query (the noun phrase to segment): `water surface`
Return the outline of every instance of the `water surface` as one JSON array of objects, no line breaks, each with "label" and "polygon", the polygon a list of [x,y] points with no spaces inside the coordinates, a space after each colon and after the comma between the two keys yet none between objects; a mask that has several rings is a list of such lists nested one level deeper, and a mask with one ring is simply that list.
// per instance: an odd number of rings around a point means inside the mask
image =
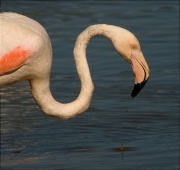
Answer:
[{"label": "water surface", "polygon": [[[79,93],[80,87],[80,82],[77,75],[73,58],[73,49],[76,38],[80,32],[88,26],[94,24],[103,23],[115,25],[126,28],[134,33],[139,40],[145,57],[151,71],[151,76],[148,82],[144,88],[136,98],[132,99],[130,95],[133,88],[134,78],[131,70],[131,66],[120,57],[106,38],[102,37],[97,37],[91,40],[87,49],[87,56],[93,80],[95,85],[95,89],[90,107],[86,112],[71,120],[64,121],[44,115],[40,110],[32,98],[29,84],[25,81],[15,85],[1,89],[1,168],[18,168],[63,169],[67,168],[74,169],[94,169],[179,169],[179,5],[177,1],[156,1],[152,2],[146,1],[102,1],[97,2],[91,1],[86,2],[82,1],[55,2],[51,1],[14,1],[8,2],[2,1],[2,11],[9,11],[21,13],[38,21],[45,27],[51,39],[53,48],[53,64],[51,76],[51,89],[54,97],[61,102],[69,102],[74,100]],[[125,149],[124,151],[119,150],[122,141]]]}]

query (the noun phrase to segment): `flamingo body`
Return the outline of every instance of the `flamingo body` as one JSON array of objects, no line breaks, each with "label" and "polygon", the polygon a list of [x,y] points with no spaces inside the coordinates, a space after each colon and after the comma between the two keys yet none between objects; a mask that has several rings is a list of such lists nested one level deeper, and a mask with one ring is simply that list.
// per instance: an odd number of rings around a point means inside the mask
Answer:
[{"label": "flamingo body", "polygon": [[78,37],[74,49],[74,58],[78,74],[81,81],[81,90],[79,95],[76,100],[65,104],[57,102],[53,97],[50,91],[49,85],[50,74],[52,62],[52,52],[51,43],[48,35],[44,28],[37,22],[25,16],[14,13],[0,13],[0,20],[1,25],[0,30],[1,34],[0,69],[0,88],[25,80],[29,81],[32,91],[33,97],[43,112],[47,115],[64,119],[72,118],[85,111],[89,107],[94,87],[91,76],[86,57],[86,47],[91,38],[101,35],[109,39],[115,49],[125,60],[131,64],[135,77],[135,85],[132,93],[132,97],[136,96],[148,80],[149,76],[149,69],[142,52],[137,38],[130,32],[126,29],[111,25],[101,24],[93,25],[86,28]]}]

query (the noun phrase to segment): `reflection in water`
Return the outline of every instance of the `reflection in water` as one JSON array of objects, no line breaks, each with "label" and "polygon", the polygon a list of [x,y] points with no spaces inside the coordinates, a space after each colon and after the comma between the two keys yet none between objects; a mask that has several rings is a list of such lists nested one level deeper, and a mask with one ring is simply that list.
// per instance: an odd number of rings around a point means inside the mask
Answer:
[{"label": "reflection in water", "polygon": [[136,149],[133,147],[128,147],[124,146],[124,142],[121,142],[121,146],[117,148],[113,148],[112,150],[118,152],[122,153],[121,154],[123,164],[124,166],[124,159],[125,161],[124,152],[129,151],[133,151]]}]

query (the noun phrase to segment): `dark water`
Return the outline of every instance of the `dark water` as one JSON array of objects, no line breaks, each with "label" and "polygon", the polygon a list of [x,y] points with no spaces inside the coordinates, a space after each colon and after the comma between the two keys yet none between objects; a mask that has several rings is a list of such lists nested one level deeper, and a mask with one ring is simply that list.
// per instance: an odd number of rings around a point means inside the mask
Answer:
[{"label": "dark water", "polygon": [[[27,1],[21,1],[3,2],[1,3],[2,11],[14,11],[28,16],[40,22],[46,29],[49,34],[52,41],[54,58],[51,79],[51,89],[54,96],[59,102],[70,102],[76,98],[80,89],[80,84],[75,67],[72,52],[76,38],[80,32],[88,26],[93,24],[102,23],[111,24],[123,27],[133,32],[138,38],[141,44],[142,49],[151,71],[151,77],[147,84],[138,96],[134,100],[130,96],[133,87],[134,79],[130,65],[123,60],[114,50],[111,44],[103,37],[95,37],[89,44],[87,51],[87,56],[95,86],[95,90],[90,108],[83,114],[69,121],[64,121],[46,116],[39,109],[31,96],[29,84],[26,81],[12,86],[1,89],[1,168],[14,168],[63,169],[67,168],[72,169],[89,169],[93,168],[98,169],[179,169],[179,6],[178,1],[156,1],[152,2],[146,1],[101,1],[97,2],[91,1],[75,1],[61,2],[43,1],[39,2]],[[123,141],[124,150],[119,149]]]}]

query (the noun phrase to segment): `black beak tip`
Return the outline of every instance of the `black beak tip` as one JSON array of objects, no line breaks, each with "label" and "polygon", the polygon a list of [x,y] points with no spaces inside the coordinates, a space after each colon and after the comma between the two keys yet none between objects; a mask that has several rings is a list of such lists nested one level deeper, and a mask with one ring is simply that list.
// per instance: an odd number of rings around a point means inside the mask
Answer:
[{"label": "black beak tip", "polygon": [[142,83],[137,83],[139,84],[135,84],[134,87],[134,88],[131,94],[132,98],[133,98],[139,93],[142,88]]},{"label": "black beak tip", "polygon": [[132,98],[133,98],[139,93],[146,83],[148,79],[140,83],[134,85],[134,88],[131,94]]}]

